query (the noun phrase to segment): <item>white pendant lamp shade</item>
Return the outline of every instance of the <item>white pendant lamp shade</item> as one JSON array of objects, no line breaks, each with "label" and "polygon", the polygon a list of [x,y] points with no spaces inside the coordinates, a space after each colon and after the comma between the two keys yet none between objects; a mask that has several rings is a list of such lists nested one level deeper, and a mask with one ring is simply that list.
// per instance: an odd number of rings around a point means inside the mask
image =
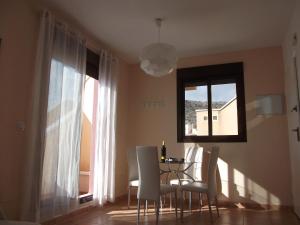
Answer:
[{"label": "white pendant lamp shade", "polygon": [[140,57],[141,63],[140,65],[142,70],[144,70],[147,74],[158,77],[171,73],[176,67],[177,58],[176,54],[176,50],[174,46],[168,44],[162,43],[154,43],[149,45],[144,48]]},{"label": "white pendant lamp shade", "polygon": [[[160,77],[168,74],[172,72],[176,67],[177,59],[177,55],[175,47],[169,44],[163,43],[158,42],[154,43],[144,47],[140,56],[140,66],[143,71],[147,74],[152,75],[150,76]],[[158,28],[160,28],[162,19],[156,19],[156,21]],[[159,35],[160,37],[160,32]]]}]

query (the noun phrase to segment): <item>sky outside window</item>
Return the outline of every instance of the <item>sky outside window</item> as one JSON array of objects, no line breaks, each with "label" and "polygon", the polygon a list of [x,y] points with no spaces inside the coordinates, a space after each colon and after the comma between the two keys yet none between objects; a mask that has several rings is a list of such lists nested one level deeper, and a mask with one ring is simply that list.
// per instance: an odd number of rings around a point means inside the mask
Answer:
[{"label": "sky outside window", "polygon": [[[228,84],[212,85],[212,99],[214,99],[214,101],[223,102],[227,102],[236,97],[236,85],[235,83],[232,83]],[[205,86],[197,86],[196,85],[195,90],[185,90],[185,100],[206,102],[207,100],[207,87]]]}]

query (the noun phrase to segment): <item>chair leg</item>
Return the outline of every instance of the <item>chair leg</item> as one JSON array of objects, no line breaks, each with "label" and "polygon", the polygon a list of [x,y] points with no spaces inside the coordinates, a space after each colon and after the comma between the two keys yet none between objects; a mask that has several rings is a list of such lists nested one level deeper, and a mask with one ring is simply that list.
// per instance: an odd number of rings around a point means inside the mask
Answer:
[{"label": "chair leg", "polygon": [[218,201],[217,196],[215,196],[215,202],[218,218],[220,215],[219,214]]},{"label": "chair leg", "polygon": [[158,203],[157,201],[156,208],[156,225],[158,225],[159,216],[160,204],[161,201],[159,201]]},{"label": "chair leg", "polygon": [[202,207],[203,205],[202,193],[199,193],[200,203]]},{"label": "chair leg", "polygon": [[191,213],[192,211],[192,192],[189,192],[189,207]]},{"label": "chair leg", "polygon": [[177,215],[177,191],[176,189],[174,193],[175,195],[175,201],[174,199],[175,203],[175,208],[176,220],[178,216]]},{"label": "chair leg", "polygon": [[146,214],[146,208],[147,200],[145,200],[144,203],[144,217]]},{"label": "chair leg", "polygon": [[180,214],[181,222],[183,222],[183,199],[184,195],[183,197],[183,191],[181,191],[180,202]]},{"label": "chair leg", "polygon": [[132,187],[128,186],[128,209],[130,209],[130,202],[131,192],[131,188]]},{"label": "chair leg", "polygon": [[160,197],[160,201],[159,201],[158,205],[160,205],[162,211],[163,206],[162,202],[163,204],[162,199],[162,197]]},{"label": "chair leg", "polygon": [[140,199],[138,199],[137,212],[138,210],[137,220],[137,224],[139,224],[140,218]]},{"label": "chair leg", "polygon": [[170,212],[172,209],[172,192],[170,192]]},{"label": "chair leg", "polygon": [[213,218],[211,206],[211,201],[209,197],[209,194],[207,193],[206,192],[208,204],[210,214],[211,224],[213,222]]},{"label": "chair leg", "polygon": [[200,191],[199,193],[199,197],[198,195],[199,199],[199,207],[201,213],[202,203],[202,199]]}]

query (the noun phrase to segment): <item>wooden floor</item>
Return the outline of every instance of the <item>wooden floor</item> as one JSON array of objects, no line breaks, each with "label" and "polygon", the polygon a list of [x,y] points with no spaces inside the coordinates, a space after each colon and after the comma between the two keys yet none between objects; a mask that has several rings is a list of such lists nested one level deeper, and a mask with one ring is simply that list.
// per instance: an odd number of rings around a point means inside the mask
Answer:
[{"label": "wooden floor", "polygon": [[[193,209],[191,213],[189,210],[185,210],[183,222],[181,222],[178,214],[178,219],[176,220],[174,209],[164,208],[160,216],[159,225],[166,225],[176,224],[181,225],[192,225],[197,224],[201,225],[205,224],[207,225],[211,224],[220,225],[299,225],[300,223],[296,216],[289,210],[274,210],[254,209],[228,208],[220,207],[220,216],[219,218],[215,212],[214,217],[214,222],[211,223],[208,212],[205,206],[200,213],[199,209]],[[110,204],[102,208],[92,208],[87,211],[78,213],[51,224],[60,225],[127,225],[136,224],[136,208],[134,202],[130,210],[127,209],[126,200],[121,200],[114,204]],[[149,209],[145,217],[142,210],[141,215],[140,225],[146,224],[145,225],[155,224],[155,218],[153,209]]]}]

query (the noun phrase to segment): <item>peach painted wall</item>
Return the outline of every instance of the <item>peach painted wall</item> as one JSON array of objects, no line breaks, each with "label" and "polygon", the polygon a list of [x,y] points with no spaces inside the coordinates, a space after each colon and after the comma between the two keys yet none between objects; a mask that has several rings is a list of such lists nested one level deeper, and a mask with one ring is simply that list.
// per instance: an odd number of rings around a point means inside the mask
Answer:
[{"label": "peach painted wall", "polygon": [[0,115],[0,144],[1,148],[0,153],[0,205],[9,218],[18,218],[21,195],[21,185],[23,161],[25,154],[26,127],[24,132],[16,127],[17,121],[23,121],[27,125],[27,110],[30,100],[32,76],[34,67],[34,62],[38,22],[37,20],[38,16],[34,11],[30,1],[14,0],[8,1],[1,1],[0,12],[0,36],[3,40],[0,49],[0,100],[1,104]]},{"label": "peach painted wall", "polygon": [[80,171],[90,171],[90,162],[91,152],[92,130],[91,123],[86,116],[87,115],[83,115],[83,120],[82,131],[81,140],[80,159]]},{"label": "peach painted wall", "polygon": [[[292,180],[292,188],[294,208],[299,217],[300,215],[300,180],[299,176],[300,166],[300,142],[297,141],[296,133],[291,130],[300,126],[299,122],[300,118],[297,112],[291,112],[291,109],[296,105],[298,100],[297,97],[296,79],[292,56],[296,53],[297,59],[298,77],[300,77],[300,5],[299,1],[297,1],[289,28],[283,45],[284,50],[285,68],[285,87],[286,101],[288,122],[288,126],[290,153],[291,162]],[[293,37],[296,32],[298,37],[298,41],[296,45],[293,46]]]},{"label": "peach painted wall", "polygon": [[93,115],[94,91],[94,87],[96,80],[86,75],[85,80],[83,98],[83,106],[82,133],[81,137],[80,158],[80,171],[90,171],[91,152],[92,142],[92,127]]},{"label": "peach painted wall", "polygon": [[127,193],[128,170],[127,163],[127,149],[128,151],[127,144],[128,140],[127,136],[129,132],[130,126],[128,122],[128,107],[129,101],[128,96],[129,88],[128,84],[128,80],[131,75],[129,72],[129,66],[123,62],[121,62],[119,68],[120,71],[122,71],[119,77],[118,82],[117,105],[117,115],[116,138],[116,150],[117,148],[116,156],[116,175],[115,173],[116,178],[115,189],[117,197],[121,196]]},{"label": "peach painted wall", "polygon": [[[261,95],[274,93],[279,94],[284,94],[284,73],[281,47],[272,47],[259,49],[228,53],[187,58],[179,60],[179,68],[215,64],[244,61],[244,65],[248,142],[244,143],[218,143],[221,149],[219,162],[218,162],[223,185],[222,190],[223,199],[228,201],[278,205],[291,205],[290,166],[288,151],[287,119],[286,115],[264,117],[256,115],[255,106],[256,95]],[[208,143],[190,144],[177,143],[176,110],[176,77],[175,73],[159,78],[155,78],[145,75],[140,69],[138,65],[133,65],[130,72],[129,85],[129,118],[130,130],[128,137],[129,141],[128,148],[138,145],[155,145],[160,146],[162,140],[166,141],[168,156],[183,157],[185,149],[191,146],[202,146],[206,148],[212,145]],[[158,102],[161,104],[147,104],[152,102]]]}]

